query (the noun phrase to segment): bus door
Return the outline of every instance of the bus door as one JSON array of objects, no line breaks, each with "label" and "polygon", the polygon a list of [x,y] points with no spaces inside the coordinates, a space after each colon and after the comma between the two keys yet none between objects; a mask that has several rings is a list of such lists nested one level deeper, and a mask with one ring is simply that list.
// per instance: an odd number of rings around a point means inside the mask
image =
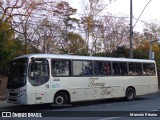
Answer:
[{"label": "bus door", "polygon": [[35,103],[46,103],[47,101],[47,91],[48,91],[50,86],[49,83],[49,64],[47,59],[42,58],[34,59],[36,58],[31,58],[31,62],[29,72],[29,81],[32,86],[31,89],[32,97],[34,97]]}]

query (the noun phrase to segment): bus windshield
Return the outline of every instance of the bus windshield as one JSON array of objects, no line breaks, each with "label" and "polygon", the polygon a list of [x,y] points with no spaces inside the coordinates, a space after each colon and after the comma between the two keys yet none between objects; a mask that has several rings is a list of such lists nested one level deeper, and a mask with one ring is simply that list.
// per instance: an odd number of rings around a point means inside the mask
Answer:
[{"label": "bus windshield", "polygon": [[23,87],[26,83],[27,74],[28,60],[27,58],[21,58],[19,59],[18,59],[11,61],[11,63],[9,71],[8,81],[7,88],[9,89],[13,89],[21,87]]}]

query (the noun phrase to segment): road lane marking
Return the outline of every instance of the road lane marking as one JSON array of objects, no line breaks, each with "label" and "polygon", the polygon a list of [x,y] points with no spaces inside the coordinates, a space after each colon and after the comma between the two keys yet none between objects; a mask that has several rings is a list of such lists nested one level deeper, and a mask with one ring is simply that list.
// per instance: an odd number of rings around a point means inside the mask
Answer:
[{"label": "road lane marking", "polygon": [[120,117],[112,117],[100,119],[97,120],[112,120],[124,117],[122,116],[118,116]]}]

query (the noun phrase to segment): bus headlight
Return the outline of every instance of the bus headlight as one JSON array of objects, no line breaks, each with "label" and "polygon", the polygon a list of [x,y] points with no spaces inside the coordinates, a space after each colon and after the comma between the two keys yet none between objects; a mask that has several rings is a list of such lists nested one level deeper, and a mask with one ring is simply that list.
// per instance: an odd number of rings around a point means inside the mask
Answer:
[{"label": "bus headlight", "polygon": [[22,96],[23,92],[21,90],[18,94],[18,96]]}]

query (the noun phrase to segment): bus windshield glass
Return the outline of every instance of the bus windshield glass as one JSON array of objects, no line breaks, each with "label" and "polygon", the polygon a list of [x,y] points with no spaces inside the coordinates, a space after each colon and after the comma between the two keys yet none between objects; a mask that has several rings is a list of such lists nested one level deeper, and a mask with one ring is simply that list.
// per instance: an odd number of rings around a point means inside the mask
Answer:
[{"label": "bus windshield glass", "polygon": [[19,59],[13,60],[11,63],[9,73],[7,88],[10,89],[12,89],[22,87],[26,84],[27,72],[28,63],[28,59],[26,58],[21,58]]}]

